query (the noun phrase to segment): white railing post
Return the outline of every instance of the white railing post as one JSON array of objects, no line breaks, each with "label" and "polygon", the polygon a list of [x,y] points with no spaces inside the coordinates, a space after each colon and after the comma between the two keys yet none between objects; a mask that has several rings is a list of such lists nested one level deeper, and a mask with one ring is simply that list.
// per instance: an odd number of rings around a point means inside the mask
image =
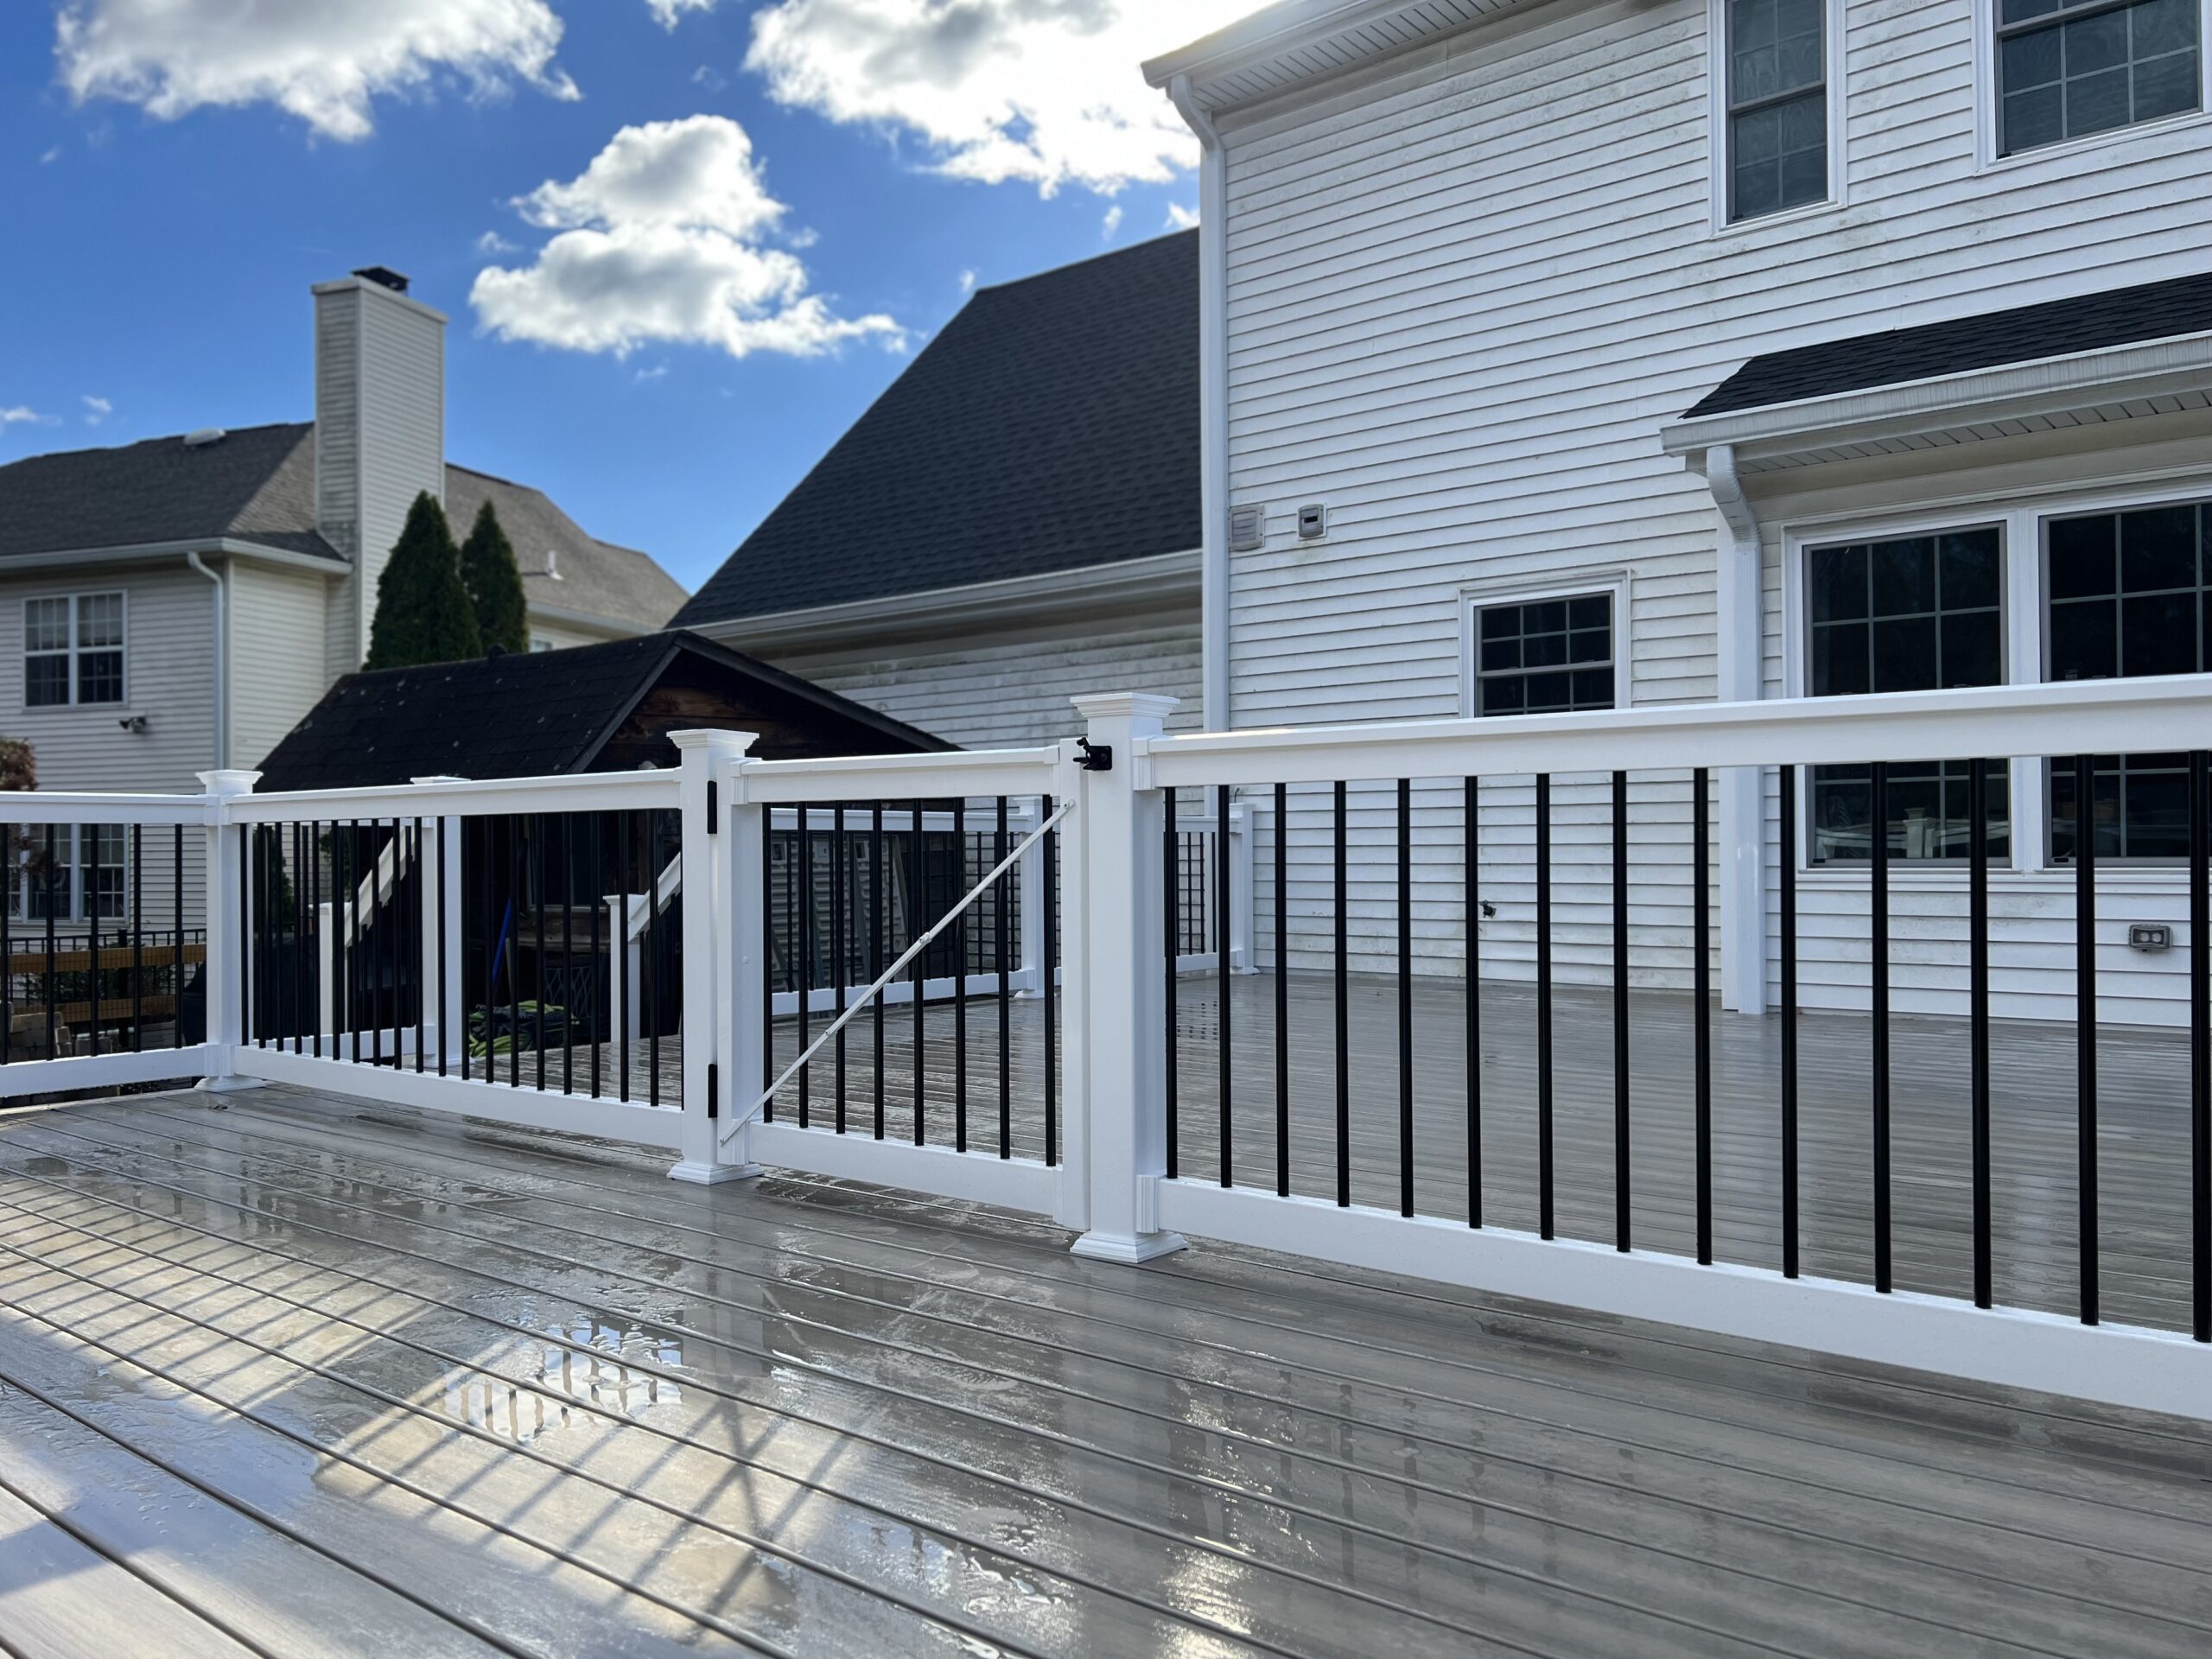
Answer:
[{"label": "white railing post", "polygon": [[1162,796],[1141,773],[1137,745],[1159,734],[1177,699],[1127,692],[1077,698],[1093,757],[1109,763],[1083,772],[1081,867],[1070,867],[1065,907],[1081,916],[1077,933],[1084,954],[1080,1008],[1070,998],[1069,1021],[1083,1020],[1084,1099],[1089,1179],[1089,1228],[1072,1246],[1076,1254],[1131,1264],[1183,1248],[1183,1238],[1159,1229],[1157,1187],[1165,1172],[1164,896],[1161,849],[1164,828]]},{"label": "white railing post", "polygon": [[[1042,840],[1023,854],[1014,874],[1019,888],[1016,904],[1018,969],[1014,982],[1018,997],[1033,998],[1046,994],[1051,988],[1046,981],[1043,920],[1045,855]],[[1026,835],[1036,826],[1033,818],[1027,825],[1016,825],[1013,833]]]},{"label": "white railing post", "polygon": [[[732,804],[740,763],[754,739],[753,734],[696,729],[669,734],[681,755],[683,982],[682,1036],[683,1095],[682,1159],[669,1172],[673,1179],[708,1185],[759,1173],[759,1166],[744,1160],[745,1138],[736,1137],[727,1149],[720,1143],[721,1120],[746,1093],[746,1081],[759,1075],[757,1061],[749,1072],[740,1073],[731,1053],[735,1026],[730,993],[746,976],[734,970],[741,944],[732,907],[744,887],[732,867]],[[658,872],[652,872],[649,903],[658,899]],[[758,912],[751,930],[758,945]]]},{"label": "white railing post", "polygon": [[316,931],[318,964],[318,988],[317,1032],[326,1038],[334,1038],[336,1028],[336,980],[338,953],[333,931],[335,907],[327,901],[316,905]]},{"label": "white railing post", "polygon": [[[458,1065],[466,1040],[462,988],[461,818],[451,814],[430,818],[435,830],[435,846],[417,845],[415,849],[422,899],[422,988],[433,1052],[451,1065]],[[420,785],[467,781],[458,777],[435,775],[410,779],[410,783]],[[438,998],[433,1013],[428,1000]]]},{"label": "white railing post", "polygon": [[197,1087],[211,1092],[226,1092],[259,1086],[259,1080],[242,1076],[237,1071],[238,1049],[245,1042],[244,995],[248,944],[243,906],[247,872],[242,837],[226,811],[227,802],[251,792],[260,774],[257,771],[220,770],[198,773],[210,807],[205,835],[205,929],[207,938],[203,982],[208,1068]]}]

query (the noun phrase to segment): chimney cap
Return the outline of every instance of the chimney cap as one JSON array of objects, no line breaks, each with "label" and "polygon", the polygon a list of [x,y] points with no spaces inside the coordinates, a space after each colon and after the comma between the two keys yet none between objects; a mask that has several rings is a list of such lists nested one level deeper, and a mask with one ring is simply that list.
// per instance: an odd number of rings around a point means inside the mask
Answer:
[{"label": "chimney cap", "polygon": [[408,292],[410,280],[404,274],[380,264],[355,269],[351,274],[355,276],[377,284],[403,296]]}]

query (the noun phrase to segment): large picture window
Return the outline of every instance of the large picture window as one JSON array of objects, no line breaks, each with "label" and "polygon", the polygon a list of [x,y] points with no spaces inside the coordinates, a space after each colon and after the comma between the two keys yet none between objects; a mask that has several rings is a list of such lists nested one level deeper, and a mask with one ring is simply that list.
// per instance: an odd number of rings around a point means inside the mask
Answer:
[{"label": "large picture window", "polygon": [[[1910,691],[1998,683],[2003,678],[2001,538],[1993,526],[1925,536],[1810,548],[1805,567],[1810,638],[1808,691],[1815,696]],[[1970,850],[1967,761],[1897,763],[1885,768],[1886,823],[1882,827],[1891,857],[1909,859],[1965,857]],[[1812,770],[1808,855],[1814,863],[1869,859],[1875,833],[1872,772],[1866,766],[1821,766]],[[1988,766],[1988,848],[2000,856],[2009,845],[2005,765]]]},{"label": "large picture window", "polygon": [[1997,0],[1999,152],[2008,155],[2196,109],[2201,101],[2199,59],[2200,0]]},{"label": "large picture window", "polygon": [[1477,607],[1475,613],[1474,712],[1482,716],[1611,709],[1616,702],[1612,594],[1602,593]]},{"label": "large picture window", "polygon": [[24,602],[24,702],[29,707],[122,703],[125,699],[124,660],[125,622],[124,595],[118,592],[30,599]]},{"label": "large picture window", "polygon": [[[2212,662],[2205,592],[2208,537],[2212,537],[2212,503],[2188,503],[2127,511],[2063,517],[2047,522],[2048,679],[2072,681],[2203,671]],[[2090,814],[2099,857],[2181,858],[2188,852],[2187,755],[2152,753],[2097,757],[2094,766]],[[2051,779],[2051,857],[2063,862],[2075,857],[2078,817],[2074,767],[2054,765]]]},{"label": "large picture window", "polygon": [[1728,217],[1732,220],[1750,219],[1823,200],[1829,191],[1824,0],[1725,0]]}]

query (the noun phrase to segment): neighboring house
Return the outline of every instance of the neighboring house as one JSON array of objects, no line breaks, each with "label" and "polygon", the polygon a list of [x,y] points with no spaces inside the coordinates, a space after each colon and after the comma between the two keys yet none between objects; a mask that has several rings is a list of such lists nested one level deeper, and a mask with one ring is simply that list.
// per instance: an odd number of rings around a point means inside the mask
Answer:
[{"label": "neighboring house", "polygon": [[688,632],[673,631],[632,639],[575,647],[552,658],[540,652],[355,673],[340,679],[267,757],[257,788],[264,791],[379,786],[434,775],[487,779],[675,766],[679,757],[667,734],[686,728],[741,730],[758,734],[748,753],[766,760],[945,750],[952,745]]},{"label": "neighboring house", "polygon": [[677,621],[968,747],[1035,742],[1069,733],[1071,696],[1109,688],[1165,691],[1185,700],[1178,726],[1199,719],[1197,238],[1186,232],[1004,285],[982,289],[682,609]]},{"label": "neighboring house", "polygon": [[0,467],[0,729],[34,743],[42,788],[193,790],[199,770],[255,765],[365,652],[378,574],[416,494],[440,496],[461,537],[484,499],[494,503],[522,569],[534,646],[568,645],[656,632],[683,601],[683,591],[645,555],[591,538],[537,490],[447,463],[443,442],[443,315],[404,294],[405,279],[378,268],[315,287],[316,421],[153,439],[127,446],[35,456]]},{"label": "neighboring house", "polygon": [[[1484,4],[1287,0],[1146,67],[1201,137],[1205,634],[1209,723],[1235,727],[1840,693],[2205,670],[2212,610],[2212,110],[2202,0],[1914,5],[1897,0],[1486,0]],[[1963,766],[1900,770],[1885,826],[1872,825],[1865,778],[1808,771],[1796,845],[1780,844],[1774,775],[1719,782],[1719,956],[1728,1006],[1755,1009],[1773,995],[1777,860],[1798,868],[1805,1001],[1866,1006],[1867,850],[1882,832],[1914,918],[1894,981],[1900,1009],[1965,1007]],[[2005,777],[1992,946],[1999,1013],[2071,1016],[2071,779],[2031,759]],[[2174,757],[2103,761],[2095,812],[2112,922],[2185,920]],[[1686,780],[1634,779],[1639,980],[1688,982]],[[1564,973],[1606,971],[1605,784],[1560,788],[1559,950]],[[1526,780],[1486,791],[1485,876],[1499,912],[1481,931],[1485,973],[1526,973],[1533,949]],[[2186,1007],[2183,958],[2120,951],[2101,982],[2105,1018],[2170,1021]],[[1423,857],[1441,887],[1457,879],[1456,785],[1431,784]],[[1467,949],[1457,915],[1438,915],[1416,938],[1427,965],[1460,972]],[[1364,963],[1387,968],[1388,904],[1368,912]],[[1293,930],[1293,963],[1325,966],[1326,937]],[[1300,868],[1295,915],[1319,912],[1322,870]]]}]

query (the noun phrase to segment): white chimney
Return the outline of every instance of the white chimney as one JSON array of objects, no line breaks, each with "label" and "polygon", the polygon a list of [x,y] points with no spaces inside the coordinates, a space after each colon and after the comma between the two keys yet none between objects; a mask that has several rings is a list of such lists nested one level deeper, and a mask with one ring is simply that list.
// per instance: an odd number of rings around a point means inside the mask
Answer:
[{"label": "white chimney", "polygon": [[330,677],[357,669],[366,652],[379,575],[416,494],[424,491],[444,501],[443,341],[447,316],[407,296],[408,278],[384,267],[368,267],[342,280],[315,285],[315,331],[316,515],[322,536],[353,563],[353,574],[334,586],[326,656]]}]

